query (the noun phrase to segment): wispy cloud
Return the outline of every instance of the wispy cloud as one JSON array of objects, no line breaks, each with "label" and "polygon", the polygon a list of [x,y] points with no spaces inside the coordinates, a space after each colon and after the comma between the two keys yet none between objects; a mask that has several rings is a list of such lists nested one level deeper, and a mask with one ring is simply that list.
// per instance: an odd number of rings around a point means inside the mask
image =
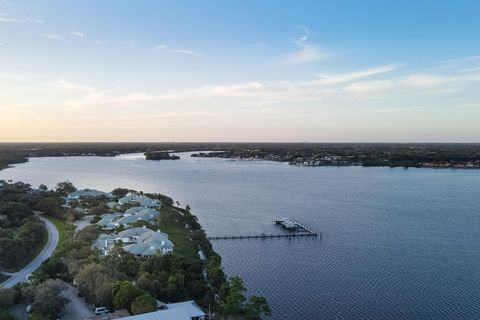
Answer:
[{"label": "wispy cloud", "polygon": [[53,40],[57,40],[59,41],[64,39],[59,35],[58,34],[42,33],[44,34],[40,34],[39,36],[46,39]]},{"label": "wispy cloud", "polygon": [[291,81],[251,82],[228,85],[210,86],[183,90],[161,94],[134,93],[107,98],[103,103],[114,104],[169,101],[174,100],[188,100],[197,101],[223,98],[240,99],[253,99],[258,102],[263,101],[271,103],[293,101],[322,101],[328,99],[344,100],[355,99],[383,99],[393,96],[419,96],[444,94],[463,91],[465,87],[480,84],[480,73],[462,74],[454,73],[445,75],[418,73],[396,76],[391,76],[386,79],[380,79],[366,80],[366,78],[382,75],[396,70],[398,67],[394,65],[386,65],[347,73],[331,75],[304,81]]},{"label": "wispy cloud", "polygon": [[[460,104],[474,106],[478,105],[478,99],[462,94],[469,91],[465,88],[474,88],[480,84],[480,72],[462,73],[456,72],[446,73],[396,73],[400,66],[393,64],[335,74],[320,74],[305,80],[254,81],[241,83],[195,87],[154,93],[129,91],[123,88],[100,89],[90,85],[77,84],[63,79],[52,82],[56,90],[60,90],[55,96],[60,98],[56,103],[48,101],[49,105],[59,107],[64,106],[76,110],[95,109],[101,106],[115,105],[125,110],[133,106],[137,108],[144,107],[148,109],[175,105],[184,106],[224,106],[227,100],[229,106],[260,108],[268,113],[279,109],[286,109],[294,113],[296,109],[289,107],[297,104],[301,106],[316,106],[313,112],[318,115],[322,112],[345,112],[349,114],[386,113],[404,112],[410,106],[399,106],[398,102],[405,101],[398,98],[407,96],[409,102],[421,103],[426,98],[442,99],[438,95],[445,95],[444,102],[457,97],[464,98]],[[0,78],[21,80],[14,75],[0,75]],[[350,108],[336,110],[334,106],[343,106]],[[62,101],[60,97],[69,97]],[[459,106],[456,101],[452,106]]]},{"label": "wispy cloud", "polygon": [[286,64],[299,64],[312,62],[325,59],[330,55],[324,50],[316,45],[310,43],[309,38],[311,32],[308,28],[302,27],[303,33],[301,36],[293,40],[293,42],[297,47],[297,51],[291,53],[284,56],[277,60],[277,63]]},{"label": "wispy cloud", "polygon": [[59,82],[61,86],[67,89],[70,89],[84,91],[94,91],[93,87],[87,86],[82,86],[68,81],[63,79],[60,79]]},{"label": "wispy cloud", "polygon": [[348,82],[381,74],[390,72],[398,69],[398,65],[388,65],[384,66],[381,66],[359,71],[356,71],[347,73],[330,75],[324,73],[314,75],[319,78],[319,82],[326,84],[332,84],[344,82]]},{"label": "wispy cloud", "polygon": [[98,40],[98,39],[94,41],[95,44],[100,45],[106,45],[107,43],[107,42],[100,40]]},{"label": "wispy cloud", "polygon": [[190,50],[184,49],[173,49],[170,51],[177,53],[191,55],[197,56],[201,56],[205,55],[203,53]]},{"label": "wispy cloud", "polygon": [[473,69],[480,67],[480,55],[471,55],[473,56],[469,56],[451,59],[445,60],[437,61],[438,66],[435,68],[438,70],[459,69],[457,68],[464,67],[467,72]]},{"label": "wispy cloud", "polygon": [[6,14],[2,14],[4,15],[0,15],[0,22],[9,23],[22,23],[25,22],[21,19],[8,17]]},{"label": "wispy cloud", "polygon": [[448,63],[446,64],[451,63],[466,62],[475,61],[480,61],[480,55],[473,55],[475,56],[470,56],[458,58],[446,60],[441,61],[439,62],[443,64]]},{"label": "wispy cloud", "polygon": [[30,19],[26,19],[30,22],[32,22],[40,24],[46,24],[46,21],[41,19],[35,18],[28,18]]},{"label": "wispy cloud", "polygon": [[183,49],[171,48],[169,45],[165,44],[159,44],[154,47],[157,49],[162,50],[166,50],[173,53],[183,54],[187,55],[198,56],[204,56],[204,53],[187,49]]},{"label": "wispy cloud", "polygon": [[69,32],[69,33],[75,36],[80,38],[84,38],[85,36],[85,34],[81,32],[72,30],[70,31]]}]

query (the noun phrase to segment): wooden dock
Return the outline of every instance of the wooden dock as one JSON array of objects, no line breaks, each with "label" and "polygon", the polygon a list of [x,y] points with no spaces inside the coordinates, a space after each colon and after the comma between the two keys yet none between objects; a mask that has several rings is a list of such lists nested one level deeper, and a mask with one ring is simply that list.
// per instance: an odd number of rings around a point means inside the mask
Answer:
[{"label": "wooden dock", "polygon": [[[210,240],[217,240],[256,239],[263,239],[284,238],[293,239],[291,238],[307,237],[307,238],[311,237],[315,238],[319,237],[322,241],[322,233],[318,233],[307,227],[301,223],[296,220],[283,218],[285,219],[274,220],[275,225],[281,225],[285,229],[290,230],[294,229],[296,232],[290,232],[279,234],[267,234],[263,233],[254,235],[234,235],[216,236],[212,236],[206,237]],[[287,222],[291,227],[285,227]]]},{"label": "wooden dock", "polygon": [[283,238],[287,238],[292,239],[290,238],[307,237],[312,237],[317,238],[318,236],[321,240],[322,238],[322,233],[312,232],[300,232],[302,233],[278,234],[271,234],[249,235],[243,235],[221,236],[211,236],[207,238],[210,240],[224,240],[257,239],[262,239]]}]

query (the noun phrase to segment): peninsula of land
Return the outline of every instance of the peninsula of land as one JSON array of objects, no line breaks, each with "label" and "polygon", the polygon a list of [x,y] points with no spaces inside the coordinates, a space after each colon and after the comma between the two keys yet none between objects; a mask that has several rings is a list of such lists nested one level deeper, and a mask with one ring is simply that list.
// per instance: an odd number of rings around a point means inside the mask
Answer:
[{"label": "peninsula of land", "polygon": [[[213,249],[204,231],[188,205],[184,209],[171,198],[165,195],[120,188],[107,192],[90,189],[77,190],[73,184],[67,181],[58,183],[54,189],[48,189],[44,184],[35,189],[26,183],[0,181],[0,288],[0,319],[27,318],[28,314],[35,319],[121,319],[129,320],[131,316],[148,313],[149,317],[163,319],[259,319],[265,315],[270,315],[270,310],[265,298],[257,296],[245,297],[245,288],[241,279],[237,277],[227,278],[221,268],[221,258]],[[31,259],[37,262],[28,264]],[[29,266],[20,270],[25,264]]]}]

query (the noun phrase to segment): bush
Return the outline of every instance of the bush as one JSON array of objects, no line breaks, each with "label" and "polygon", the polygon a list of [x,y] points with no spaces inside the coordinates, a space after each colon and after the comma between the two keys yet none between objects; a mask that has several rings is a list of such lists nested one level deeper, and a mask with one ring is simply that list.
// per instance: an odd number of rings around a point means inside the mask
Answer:
[{"label": "bush", "polygon": [[151,312],[156,310],[156,306],[157,306],[155,299],[148,294],[143,294],[134,299],[134,300],[131,305],[131,310],[134,315],[139,314]]},{"label": "bush", "polygon": [[9,310],[1,309],[0,310],[0,319],[3,320],[16,320],[15,317],[12,316],[8,311]]},{"label": "bush", "polygon": [[113,295],[113,302],[114,306],[118,309],[123,309],[125,308],[130,310],[130,305],[131,307],[133,301],[139,296],[143,294],[143,292],[134,286],[131,282],[127,281],[118,281],[114,284],[112,293]]},{"label": "bush", "polygon": [[[11,307],[15,304],[15,292],[11,289],[0,289],[0,309],[7,309]],[[0,317],[0,319],[4,319],[2,318]]]},{"label": "bush", "polygon": [[66,288],[64,283],[59,280],[52,280],[50,279],[43,282],[32,288],[27,288],[26,296],[29,297],[32,302],[32,308],[34,312],[39,314],[43,316],[48,319],[54,320],[57,319],[60,314],[69,300],[62,296],[61,292]]}]

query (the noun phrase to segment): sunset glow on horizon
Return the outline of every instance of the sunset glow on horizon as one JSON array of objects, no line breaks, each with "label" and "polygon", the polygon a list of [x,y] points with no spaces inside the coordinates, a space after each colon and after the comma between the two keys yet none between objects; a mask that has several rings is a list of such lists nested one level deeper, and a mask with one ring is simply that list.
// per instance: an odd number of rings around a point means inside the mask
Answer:
[{"label": "sunset glow on horizon", "polygon": [[237,2],[225,1],[4,1],[0,2],[0,142],[198,141],[271,142],[480,142],[480,44],[478,40],[480,3],[476,1],[402,1],[397,3],[378,1],[241,1]]}]

